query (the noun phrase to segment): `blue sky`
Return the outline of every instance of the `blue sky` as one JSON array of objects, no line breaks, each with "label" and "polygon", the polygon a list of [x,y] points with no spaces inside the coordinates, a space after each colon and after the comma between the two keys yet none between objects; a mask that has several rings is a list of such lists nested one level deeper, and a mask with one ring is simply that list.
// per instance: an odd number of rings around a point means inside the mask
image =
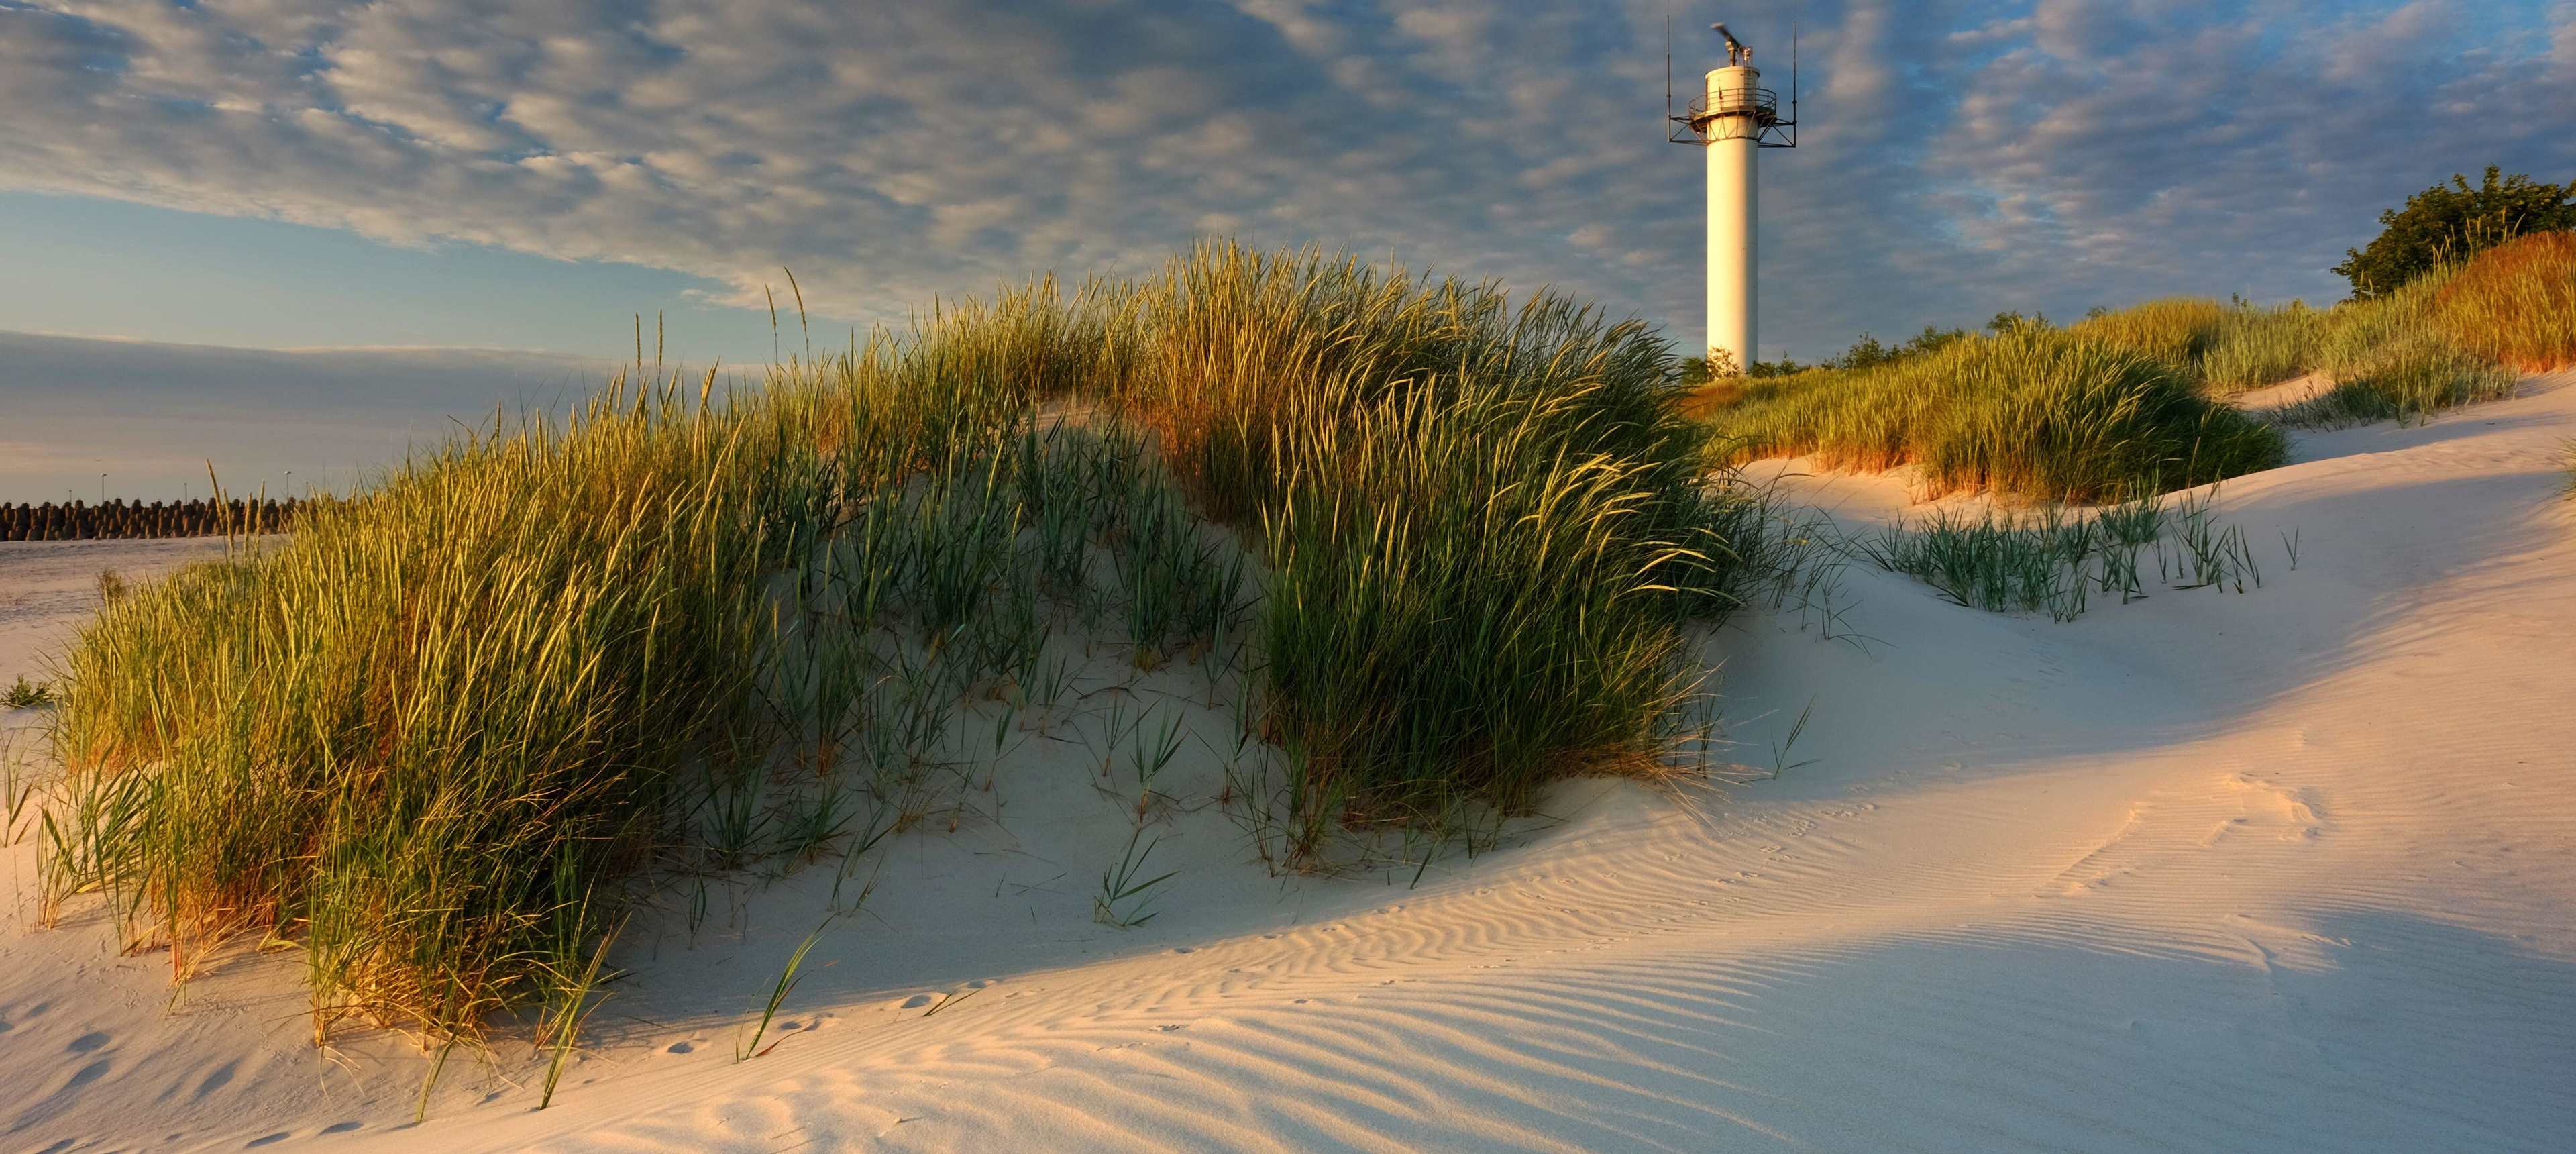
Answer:
[{"label": "blue sky", "polygon": [[[1164,0],[851,6],[768,0],[197,0],[0,0],[0,331],[122,340],[46,344],[46,374],[1,365],[0,498],[35,499],[124,454],[136,496],[178,486],[168,461],[200,455],[247,476],[382,460],[451,407],[508,395],[631,347],[633,315],[667,314],[675,353],[744,364],[769,350],[761,292],[791,266],[827,326],[899,320],[912,305],[1044,271],[1143,270],[1198,235],[1349,246],[1524,289],[1552,284],[1699,337],[1699,158],[1661,140],[1664,20],[1673,11],[1684,85],[1713,55],[1705,23],[1720,18],[1757,47],[1769,84],[1786,89],[1791,5],[1442,3],[1429,0]],[[1867,330],[1886,336],[2020,308],[2055,314],[2178,292],[2328,299],[2341,288],[2325,271],[2407,192],[2492,162],[2554,181],[2576,178],[2576,3],[1887,2],[1815,0],[1801,11],[1802,148],[1763,154],[1763,352],[1814,359]],[[310,433],[262,448],[179,415],[210,402],[254,406],[292,394]],[[518,350],[516,360],[455,353],[450,384],[434,351],[391,352],[388,373],[317,390],[275,383],[280,372],[348,372],[353,345]],[[341,348],[328,356],[146,355],[132,341],[258,349]]]}]

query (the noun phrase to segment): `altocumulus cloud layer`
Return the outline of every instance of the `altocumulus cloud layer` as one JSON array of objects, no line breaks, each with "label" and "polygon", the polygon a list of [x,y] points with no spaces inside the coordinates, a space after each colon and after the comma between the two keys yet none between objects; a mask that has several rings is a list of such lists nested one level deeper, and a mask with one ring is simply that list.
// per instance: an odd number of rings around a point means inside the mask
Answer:
[{"label": "altocumulus cloud layer", "polygon": [[[1664,4],[1268,0],[844,5],[763,0],[0,2],[0,184],[341,227],[405,245],[451,237],[548,255],[632,262],[711,276],[748,301],[790,264],[827,316],[898,316],[909,304],[1041,270],[1141,269],[1197,234],[1236,233],[1270,244],[1322,241],[1528,286],[1552,282],[1698,334],[1698,158],[1660,140]],[[2332,295],[2330,266],[2383,206],[2447,173],[2495,161],[2559,180],[2576,174],[2576,3],[1899,3],[1819,0],[1803,10],[1804,146],[1765,154],[1766,349],[1824,353],[1860,330],[1977,319],[2001,306],[2062,310],[2174,291]],[[1707,57],[1703,24],[1721,15],[1756,42],[1772,83],[1787,87],[1787,4],[1681,5],[1684,82]]]}]

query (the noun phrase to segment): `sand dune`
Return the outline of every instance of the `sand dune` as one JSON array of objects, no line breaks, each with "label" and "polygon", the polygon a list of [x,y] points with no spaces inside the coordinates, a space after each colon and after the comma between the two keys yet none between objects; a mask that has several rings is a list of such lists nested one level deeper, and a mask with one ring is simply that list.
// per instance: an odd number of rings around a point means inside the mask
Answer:
[{"label": "sand dune", "polygon": [[[1088,899],[1128,829],[1077,732],[1018,761],[995,784],[1000,821],[905,836],[887,851],[865,914],[828,930],[761,1058],[733,1061],[745,1018],[825,907],[832,868],[718,889],[696,931],[675,905],[618,955],[633,971],[552,1108],[538,1113],[524,1044],[451,1068],[420,1127],[409,1125],[423,1062],[394,1037],[311,1050],[291,952],[235,960],[172,1007],[163,957],[118,958],[94,909],[53,930],[0,934],[0,1148],[27,1149],[675,1150],[2565,1150],[2576,1124],[2576,554],[2576,503],[2562,497],[2576,383],[2563,373],[2506,400],[2411,429],[2383,425],[2304,436],[2293,466],[2226,483],[2216,508],[2262,547],[2262,589],[2166,591],[2062,625],[1963,610],[1914,582],[1851,565],[1832,604],[1839,640],[1795,608],[1747,616],[1715,638],[1740,757],[1757,770],[1808,702],[1814,714],[1784,774],[1666,794],[1621,781],[1572,783],[1501,850],[1411,874],[1275,879],[1249,860],[1242,833],[1212,805],[1171,816],[1158,869],[1180,869],[1146,926],[1125,932],[1092,923]],[[74,591],[103,563],[141,571],[191,554],[170,544],[0,546],[0,683],[84,612]],[[1903,477],[1788,477],[1782,484],[1854,529],[1905,511]],[[10,908],[26,920],[33,849],[9,848]],[[1212,757],[1175,766],[1182,798],[1216,791]],[[1183,709],[1181,680],[1139,691]]]}]

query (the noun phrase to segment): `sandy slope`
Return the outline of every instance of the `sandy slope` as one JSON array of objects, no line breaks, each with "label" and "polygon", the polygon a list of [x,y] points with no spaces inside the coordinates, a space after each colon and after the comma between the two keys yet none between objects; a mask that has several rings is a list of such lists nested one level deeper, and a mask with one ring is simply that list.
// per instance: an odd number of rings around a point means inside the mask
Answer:
[{"label": "sandy slope", "polygon": [[[2564,379],[2420,429],[2377,426],[2307,437],[2293,466],[2225,485],[2219,508],[2260,543],[2297,533],[2298,567],[2267,543],[2259,592],[2169,592],[2060,625],[1960,610],[1919,585],[1853,566],[1832,605],[1840,640],[1795,608],[1746,619],[1717,639],[1745,758],[1756,765],[1808,701],[1815,714],[1783,777],[1676,798],[1605,782],[1564,789],[1553,825],[1500,852],[1411,877],[1276,881],[1245,861],[1241,834],[1211,807],[1172,816],[1159,862],[1181,869],[1148,926],[1124,933],[1090,923],[1088,898],[1128,828],[1116,782],[1098,788],[1080,724],[997,779],[1001,820],[898,842],[864,915],[830,929],[767,1057],[732,1062],[741,1020],[826,903],[832,868],[715,895],[696,932],[676,909],[620,955],[636,971],[552,1109],[535,1113],[524,1046],[450,1071],[425,1126],[406,1126],[421,1064],[389,1039],[356,1038],[324,1057],[304,1047],[290,954],[234,964],[169,1014],[159,960],[114,958],[96,918],[0,943],[0,1150],[290,1148],[396,1150],[2566,1150],[2576,1130],[2576,569],[2576,504],[2563,499],[2562,440],[2576,435],[2576,388]],[[1901,478],[1791,480],[1852,527],[1902,510]],[[54,546],[0,548],[0,591],[65,580]],[[55,616],[8,609],[4,682]],[[1214,792],[1212,759],[1175,769],[1183,797]]]}]

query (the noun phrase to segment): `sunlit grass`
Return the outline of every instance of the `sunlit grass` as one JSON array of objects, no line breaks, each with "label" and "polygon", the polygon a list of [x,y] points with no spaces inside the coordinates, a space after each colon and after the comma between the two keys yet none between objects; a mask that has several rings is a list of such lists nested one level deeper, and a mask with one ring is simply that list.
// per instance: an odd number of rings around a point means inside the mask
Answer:
[{"label": "sunlit grass", "polygon": [[2162,360],[2096,337],[2034,327],[1959,342],[1932,355],[1882,368],[1818,372],[1749,385],[1740,401],[1714,418],[1719,434],[1738,458],[1815,453],[1827,466],[1874,469],[1917,463],[1933,493],[1976,488],[2048,500],[2096,500],[2129,497],[2151,486],[2184,487],[2277,465],[2284,457],[2283,441],[2268,425],[2199,396],[2185,372]]},{"label": "sunlit grass", "polygon": [[[2029,321],[1998,325],[2000,331],[1890,366],[1715,381],[1682,401],[1681,412],[1713,423],[1735,459],[1813,452],[1828,466],[1872,470],[1919,463],[1933,492],[1980,486],[2031,498],[2088,500],[2128,496],[2149,475],[2179,488],[2281,462],[2280,438],[2258,424],[2329,425],[2423,418],[2447,409],[2512,396],[2518,374],[2576,363],[2576,234],[2546,232],[2485,251],[2463,266],[2437,270],[2394,292],[2325,309],[2173,297],[2095,314],[2059,332]],[[2324,393],[2245,419],[2214,401],[2315,373],[2329,379]]]},{"label": "sunlit grass", "polygon": [[2530,235],[2484,251],[2434,293],[2429,310],[2436,323],[2463,348],[2479,356],[2525,372],[2544,372],[2576,363],[2576,232],[2550,232]]},{"label": "sunlit grass", "polygon": [[2154,300],[2090,317],[2069,327],[2075,335],[2133,350],[2187,373],[2194,371],[2201,359],[2221,337],[2229,319],[2230,307],[2214,300],[2192,296]]},{"label": "sunlit grass", "polygon": [[189,567],[107,606],[69,654],[57,740],[75,791],[55,830],[51,898],[91,885],[111,890],[129,942],[165,941],[181,975],[235,934],[292,932],[307,946],[317,1032],[345,1014],[444,1028],[526,1000],[549,1000],[555,976],[576,974],[608,906],[594,886],[653,852],[677,771],[716,733],[746,725],[763,654],[762,577],[809,541],[828,510],[816,395],[789,392],[709,411],[689,397],[611,390],[562,428],[539,424],[451,445],[405,467],[362,500],[312,510],[292,544]]},{"label": "sunlit grass", "polygon": [[2314,370],[2327,326],[2321,313],[2295,301],[2282,307],[2239,306],[2226,311],[2214,335],[2194,367],[2201,381],[2213,394],[2232,394],[2290,381]]},{"label": "sunlit grass", "polygon": [[909,330],[794,359],[757,387],[728,394],[641,366],[564,421],[510,420],[409,461],[354,499],[312,509],[291,542],[256,544],[135,589],[105,607],[68,655],[55,743],[67,776],[44,820],[47,907],[100,891],[129,948],[165,943],[183,977],[231,940],[298,942],[308,962],[316,1035],[349,1017],[455,1038],[501,1011],[535,1006],[559,1061],[595,995],[602,941],[642,879],[852,855],[945,812],[953,828],[1017,714],[1049,715],[1067,688],[1065,637],[1122,639],[1137,669],[1194,661],[1212,684],[1241,686],[1245,732],[1265,735],[1284,774],[1263,792],[1284,861],[1313,864],[1348,826],[1447,828],[1465,812],[1512,813],[1569,772],[1658,770],[1703,704],[1689,630],[1723,615],[1766,562],[1760,502],[1707,478],[1706,428],[1676,415],[1675,362],[1660,338],[1555,296],[1509,306],[1495,289],[1334,258],[1209,246],[1140,281],[1033,285],[933,309]]}]

